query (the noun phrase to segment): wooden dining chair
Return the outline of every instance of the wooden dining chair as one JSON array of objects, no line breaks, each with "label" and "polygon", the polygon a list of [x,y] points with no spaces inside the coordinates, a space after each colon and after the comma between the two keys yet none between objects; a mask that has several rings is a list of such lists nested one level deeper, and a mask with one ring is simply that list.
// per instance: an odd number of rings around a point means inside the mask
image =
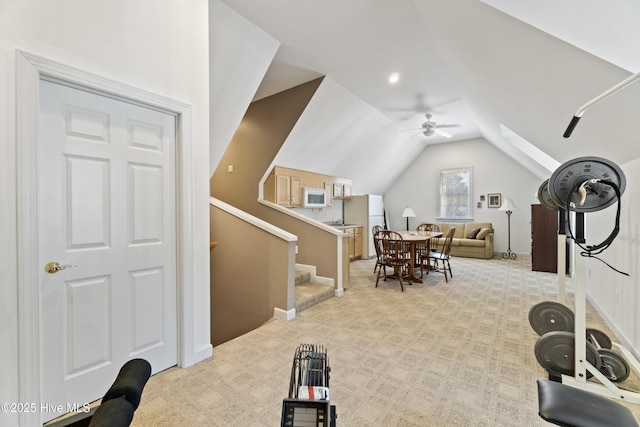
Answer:
[{"label": "wooden dining chair", "polygon": [[399,233],[388,230],[382,230],[376,234],[374,238],[381,251],[382,268],[378,269],[375,286],[377,287],[381,274],[386,282],[388,277],[386,267],[393,268],[393,277],[398,279],[401,287],[401,291],[404,291],[403,280],[403,276],[407,276],[409,285],[411,282],[411,278],[408,274],[409,268],[409,263],[412,262],[410,255],[408,252],[408,246]]},{"label": "wooden dining chair", "polygon": [[417,231],[426,231],[439,232],[440,230],[439,226],[435,224],[426,223],[422,223],[417,227]]},{"label": "wooden dining chair", "polygon": [[383,230],[383,227],[379,225],[374,225],[372,229],[371,235],[374,240],[374,245],[376,253],[376,263],[374,266],[374,274],[379,268],[383,267],[383,263],[381,262],[380,249],[376,243],[375,241],[375,237],[377,233]]},{"label": "wooden dining chair", "polygon": [[[439,226],[435,224],[427,223],[421,223],[417,228],[418,231],[423,231],[440,232],[441,230]],[[439,238],[434,238],[429,240],[430,246],[430,250],[432,251],[436,251],[438,247]]]},{"label": "wooden dining chair", "polygon": [[444,273],[446,282],[448,282],[448,278],[447,271],[452,278],[452,273],[450,265],[450,253],[453,236],[455,232],[455,227],[452,227],[448,232],[444,240],[442,252],[429,251],[426,255],[427,264],[429,269],[433,271],[441,271]]},{"label": "wooden dining chair", "polygon": [[[416,245],[416,259],[420,262],[421,274],[421,278],[425,267],[427,268],[427,275],[429,270],[429,265],[424,265],[425,262],[429,262],[429,260],[426,256],[429,251],[437,251],[437,246],[438,238],[431,238],[425,243],[420,243]],[[422,223],[415,229],[419,232],[440,232],[440,228],[436,224]]]}]

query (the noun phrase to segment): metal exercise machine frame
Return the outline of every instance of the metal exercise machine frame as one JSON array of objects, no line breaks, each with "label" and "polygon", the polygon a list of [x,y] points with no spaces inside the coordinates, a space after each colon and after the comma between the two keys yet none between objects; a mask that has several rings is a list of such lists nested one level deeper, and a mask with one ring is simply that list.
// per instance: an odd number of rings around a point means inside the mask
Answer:
[{"label": "metal exercise machine frame", "polygon": [[[575,363],[574,376],[562,375],[562,383],[607,397],[611,397],[640,405],[640,393],[619,388],[590,363],[586,360],[586,334],[577,331],[586,331],[586,288],[585,283],[586,261],[584,257],[576,256],[576,274],[574,282],[575,294],[575,331]],[[633,370],[640,375],[640,363],[630,351],[620,344],[612,341],[612,348],[620,352]],[[601,383],[588,382],[586,373],[588,371]]]},{"label": "metal exercise machine frame", "polygon": [[[580,254],[582,248],[578,243],[585,243],[584,236],[584,212],[563,211],[559,209],[558,256],[558,297],[561,302],[566,300],[565,277],[565,248],[567,237],[571,240],[572,253],[575,266],[574,288],[575,296],[575,315],[574,376],[561,374],[562,383],[577,388],[595,393],[606,397],[610,397],[636,404],[640,404],[640,393],[620,388],[588,361],[586,352],[587,342],[586,333],[581,332],[587,330],[586,319],[586,258]],[[612,348],[621,353],[623,357],[636,374],[640,375],[640,362],[627,348],[618,343],[612,342]],[[562,225],[563,221],[572,222],[577,225],[577,236],[567,236]],[[600,382],[587,381],[587,371]]]}]

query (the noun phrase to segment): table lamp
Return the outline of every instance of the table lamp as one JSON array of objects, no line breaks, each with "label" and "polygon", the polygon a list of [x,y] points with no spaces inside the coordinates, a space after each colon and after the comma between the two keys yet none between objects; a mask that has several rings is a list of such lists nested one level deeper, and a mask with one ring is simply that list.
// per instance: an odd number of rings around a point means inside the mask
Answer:
[{"label": "table lamp", "polygon": [[407,206],[404,210],[401,216],[406,218],[406,228],[408,232],[409,230],[409,219],[410,217],[414,217],[416,216],[415,214],[410,207]]}]

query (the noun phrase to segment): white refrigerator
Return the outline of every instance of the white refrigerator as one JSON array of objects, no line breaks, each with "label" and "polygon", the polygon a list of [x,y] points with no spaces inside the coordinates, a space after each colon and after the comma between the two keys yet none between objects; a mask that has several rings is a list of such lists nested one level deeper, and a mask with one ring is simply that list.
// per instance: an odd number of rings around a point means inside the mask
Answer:
[{"label": "white refrigerator", "polygon": [[363,258],[372,258],[376,255],[371,232],[372,227],[376,225],[384,226],[384,207],[383,196],[379,195],[356,195],[351,198],[343,201],[344,213],[344,222],[350,224],[358,224],[363,226]]}]

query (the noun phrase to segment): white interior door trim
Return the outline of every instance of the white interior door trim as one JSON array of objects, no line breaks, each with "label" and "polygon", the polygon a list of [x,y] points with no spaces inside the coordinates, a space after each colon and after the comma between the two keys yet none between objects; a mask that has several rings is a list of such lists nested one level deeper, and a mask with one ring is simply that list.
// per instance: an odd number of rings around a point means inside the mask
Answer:
[{"label": "white interior door trim", "polygon": [[[191,314],[195,308],[195,273],[197,269],[197,241],[196,212],[194,204],[196,186],[194,173],[197,154],[192,139],[192,108],[189,104],[162,96],[25,52],[17,49],[17,93],[16,118],[17,140],[17,180],[18,294],[19,374],[20,402],[40,402],[41,391],[39,333],[39,269],[44,267],[38,265],[37,204],[37,125],[39,106],[39,81],[43,79],[56,81],[64,84],[169,113],[176,115],[176,177],[177,181],[176,194],[177,269],[178,365],[185,367],[212,355],[212,345],[196,346],[194,318]],[[36,412],[20,414],[20,425],[41,425],[40,414]]]}]

